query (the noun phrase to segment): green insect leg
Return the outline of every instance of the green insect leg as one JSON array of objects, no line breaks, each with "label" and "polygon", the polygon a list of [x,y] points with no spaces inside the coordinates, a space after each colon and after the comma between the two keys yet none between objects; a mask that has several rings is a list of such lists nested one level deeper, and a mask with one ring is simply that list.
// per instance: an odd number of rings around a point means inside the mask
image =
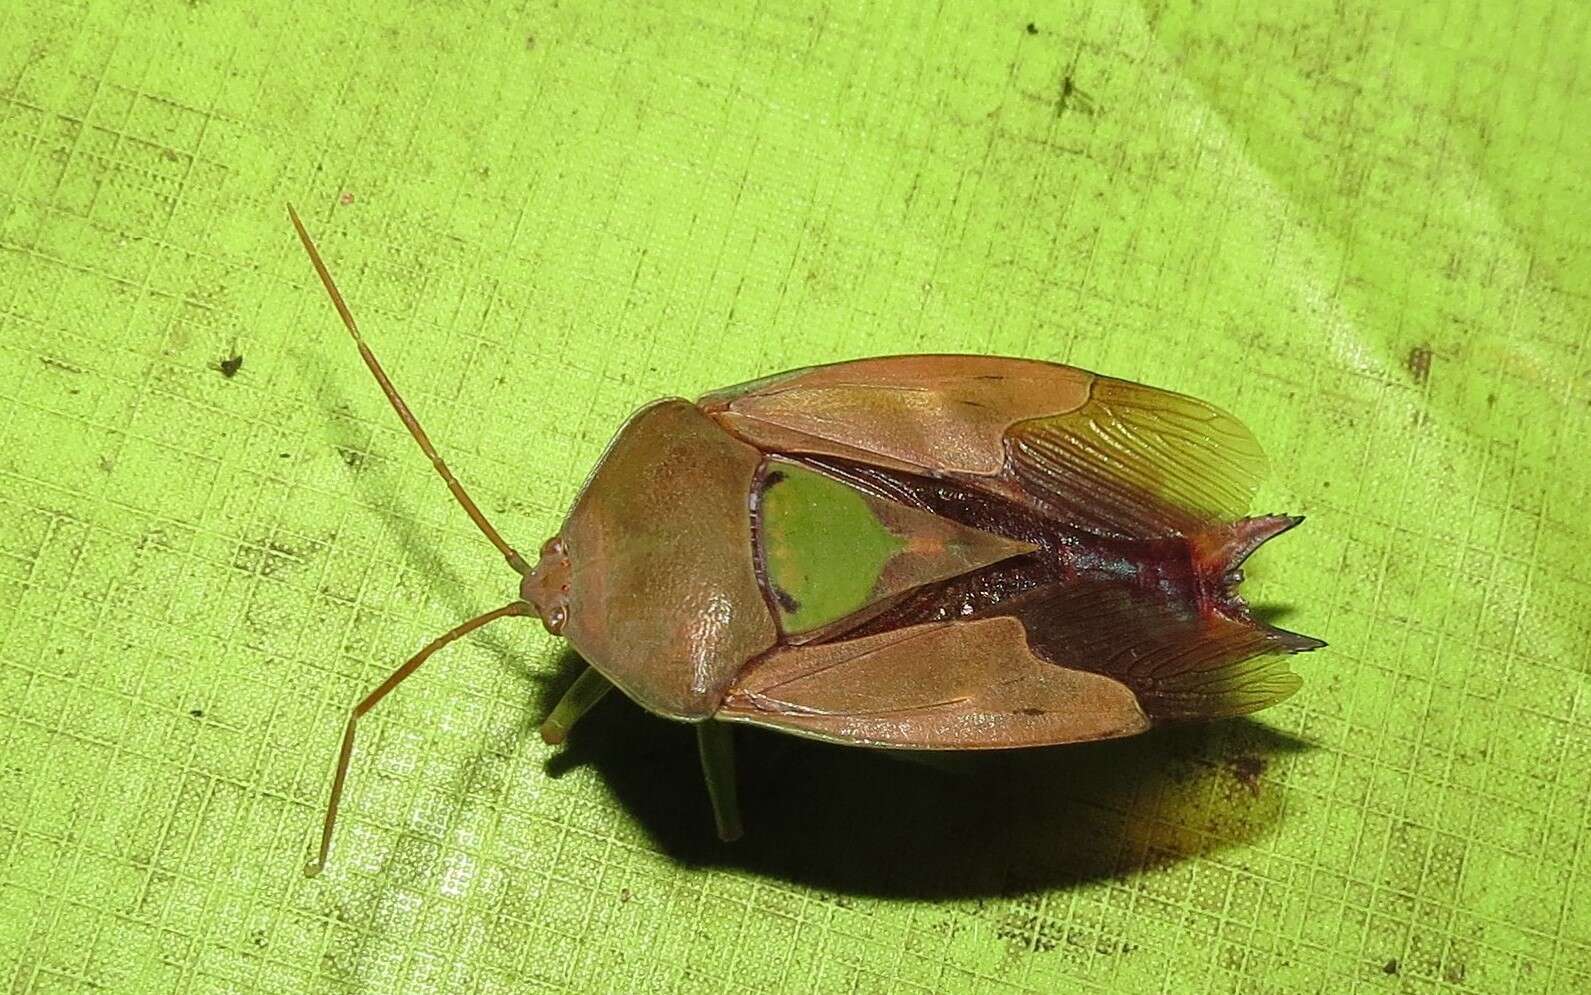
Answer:
[{"label": "green insect leg", "polygon": [[737,795],[733,745],[733,732],[730,724],[714,721],[703,721],[696,725],[701,762],[720,840],[727,842],[738,840],[743,834]]},{"label": "green insect leg", "polygon": [[545,743],[552,745],[561,744],[575,723],[614,686],[593,667],[587,667],[563,696],[540,728],[540,733]]}]

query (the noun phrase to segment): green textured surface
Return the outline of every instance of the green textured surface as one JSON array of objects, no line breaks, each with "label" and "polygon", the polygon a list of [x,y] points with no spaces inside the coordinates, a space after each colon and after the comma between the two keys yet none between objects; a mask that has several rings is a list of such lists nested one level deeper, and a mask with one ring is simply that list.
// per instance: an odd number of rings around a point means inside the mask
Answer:
[{"label": "green textured surface", "polygon": [[[62,991],[1583,992],[1591,989],[1591,589],[1587,444],[1591,439],[1591,8],[1579,3],[1250,5],[832,4],[369,4],[336,11],[150,1],[133,5],[9,2],[0,15],[0,989]],[[812,363],[887,351],[984,350],[1060,360],[1206,397],[1249,421],[1277,464],[1257,509],[1307,513],[1310,522],[1257,557],[1247,591],[1332,647],[1299,660],[1305,689],[1255,720],[993,762],[964,777],[762,734],[741,740],[748,841],[728,852],[714,846],[689,732],[604,701],[559,759],[532,732],[576,666],[534,623],[503,622],[431,664],[367,722],[331,870],[304,880],[345,709],[425,639],[508,596],[514,579],[469,527],[385,407],[314,281],[281,206],[296,201],[398,382],[490,515],[525,548],[551,531],[614,426],[639,403]]]}]

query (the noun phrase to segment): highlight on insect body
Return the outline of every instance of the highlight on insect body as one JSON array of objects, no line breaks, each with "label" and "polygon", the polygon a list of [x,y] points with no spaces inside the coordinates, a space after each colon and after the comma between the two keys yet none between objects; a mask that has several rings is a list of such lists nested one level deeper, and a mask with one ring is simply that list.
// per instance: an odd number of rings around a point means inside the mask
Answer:
[{"label": "highlight on insect body", "polygon": [[289,208],[294,227],[367,367],[456,500],[520,578],[512,599],[436,638],[353,708],[339,754],[313,875],[326,864],[359,719],[441,647],[501,617],[536,616],[590,664],[541,726],[544,740],[554,745],[614,686],[649,712],[696,725],[700,758],[720,838],[740,837],[731,729],[737,722],[843,744],[894,749],[977,750],[1061,744],[1132,735],[1163,723],[1241,715],[1275,704],[1300,687],[1286,657],[1325,644],[1256,620],[1237,591],[1243,562],[1261,544],[1300,523],[1298,516],[1245,514],[1266,462],[1254,436],[1231,416],[1194,398],[1047,362],[971,355],[918,355],[866,359],[795,370],[689,400],[668,398],[649,403],[624,423],[533,567],[501,537],[445,464],[366,343],[299,217]]}]

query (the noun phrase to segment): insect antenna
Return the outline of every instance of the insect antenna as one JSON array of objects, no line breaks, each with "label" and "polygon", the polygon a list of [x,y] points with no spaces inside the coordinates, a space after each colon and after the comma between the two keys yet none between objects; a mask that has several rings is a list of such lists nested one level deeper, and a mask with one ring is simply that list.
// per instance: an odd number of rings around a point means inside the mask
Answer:
[{"label": "insect antenna", "polygon": [[480,510],[445,463],[372,352],[365,342],[350,311],[296,211],[288,204],[289,215],[314,268],[328,293],[341,319],[357,346],[361,356],[405,426],[445,482],[455,498],[483,534],[498,550],[513,569],[523,576],[530,574],[530,567],[516,550],[507,543]]},{"label": "insect antenna", "polygon": [[350,714],[345,730],[327,809],[317,859],[306,867],[305,874],[311,877],[318,875],[325,866],[351,757],[358,720],[404,680],[415,672],[433,653],[459,638],[500,618],[533,614],[534,608],[522,601],[516,600],[503,606],[466,621],[431,642],[395,671],[376,689],[359,702]]}]

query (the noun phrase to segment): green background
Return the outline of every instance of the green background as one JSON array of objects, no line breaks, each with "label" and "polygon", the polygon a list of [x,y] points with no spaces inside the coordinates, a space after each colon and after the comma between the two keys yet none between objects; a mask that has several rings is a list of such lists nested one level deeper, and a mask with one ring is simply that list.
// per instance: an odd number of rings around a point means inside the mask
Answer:
[{"label": "green background", "polygon": [[[1591,989],[1591,588],[1587,444],[1591,439],[1591,8],[1577,2],[1393,4],[577,3],[283,5],[29,2],[0,8],[0,988],[14,992],[472,991],[1005,992],[1583,992]],[[439,656],[367,722],[329,872],[303,878],[349,706],[426,639],[512,595],[514,579],[452,504],[358,362],[288,225],[283,202],[299,206],[393,377],[488,513],[524,549],[551,533],[613,429],[638,404],[817,362],[902,350],[998,352],[1058,360],[1207,397],[1252,425],[1275,464],[1255,508],[1310,517],[1254,560],[1247,594],[1331,648],[1297,660],[1305,689],[1258,718],[938,770],[764,734],[741,737],[746,842],[716,845],[688,731],[606,701],[559,754],[533,731],[579,664],[533,622],[505,621]]]}]

